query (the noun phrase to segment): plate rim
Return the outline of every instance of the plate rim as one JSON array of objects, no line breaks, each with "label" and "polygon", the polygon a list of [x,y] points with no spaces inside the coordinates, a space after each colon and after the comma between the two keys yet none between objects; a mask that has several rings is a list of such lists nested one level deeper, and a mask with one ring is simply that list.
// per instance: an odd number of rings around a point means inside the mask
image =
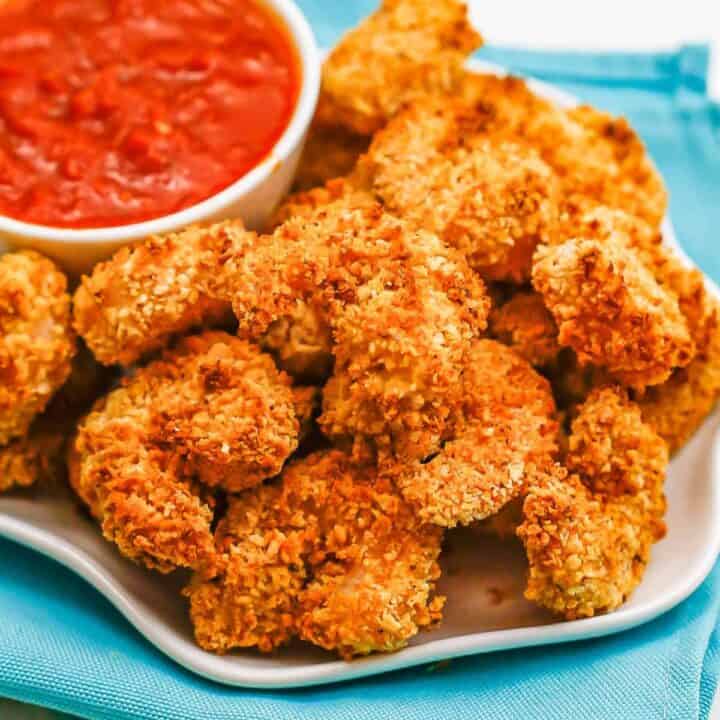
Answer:
[{"label": "plate rim", "polygon": [[[720,554],[720,522],[711,526],[712,537],[703,554],[696,558],[693,570],[683,584],[637,607],[622,607],[612,613],[573,621],[560,621],[546,625],[485,631],[444,638],[408,647],[391,654],[379,654],[348,661],[334,659],[324,663],[294,667],[243,668],[225,661],[224,657],[204,651],[167,627],[155,625],[153,619],[140,610],[122,584],[104,572],[99,563],[68,541],[42,531],[32,524],[0,511],[0,536],[39,552],[74,572],[102,594],[148,642],[180,666],[207,679],[230,686],[275,690],[314,686],[352,680],[448,659],[524,647],[564,643],[614,634],[647,623],[672,609],[692,594],[708,576]],[[714,432],[710,454],[711,493],[709,514],[720,517],[720,427]],[[577,106],[578,100],[561,89],[533,78],[526,77],[529,87],[539,94],[565,106]],[[498,65],[474,58],[466,64],[472,71],[506,75],[509,71]],[[696,267],[677,242],[670,220],[663,220],[663,230],[668,241],[689,265]],[[703,273],[704,279],[714,293],[720,296],[717,285]]]}]

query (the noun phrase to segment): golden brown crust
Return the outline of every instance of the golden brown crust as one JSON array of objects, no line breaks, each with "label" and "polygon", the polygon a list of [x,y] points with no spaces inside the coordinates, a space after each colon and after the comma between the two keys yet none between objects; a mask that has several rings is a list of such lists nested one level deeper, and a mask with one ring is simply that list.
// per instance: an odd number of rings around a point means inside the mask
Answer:
[{"label": "golden brown crust", "polygon": [[217,324],[229,315],[228,305],[201,292],[198,282],[198,269],[204,253],[221,243],[225,229],[240,230],[240,221],[228,221],[208,228],[191,227],[181,232],[150,238],[132,247],[121,248],[109,261],[97,265],[89,276],[84,276],[74,296],[74,325],[98,360],[105,364],[130,365],[150,352],[166,346],[174,335],[184,333],[201,324]]},{"label": "golden brown crust", "polygon": [[462,68],[467,55],[481,45],[482,39],[469,23],[465,4],[456,0],[383,0],[380,8],[357,27],[345,35],[328,57],[323,67],[322,90],[317,115],[319,124],[345,127],[362,135],[369,135],[379,129],[402,105],[425,93],[447,93],[455,89],[463,76]]},{"label": "golden brown crust", "polygon": [[66,278],[51,261],[32,251],[21,251],[0,256],[0,446],[26,434],[34,418],[43,411],[53,396],[70,374],[72,359],[76,351],[76,342],[70,319],[70,298],[66,291]]},{"label": "golden brown crust", "polygon": [[541,293],[558,326],[560,343],[571,347],[577,354],[582,365],[590,363],[602,366],[623,383],[639,387],[661,383],[668,378],[674,369],[686,365],[691,359],[695,350],[686,322],[679,309],[677,297],[664,289],[642,263],[636,253],[613,235],[603,241],[592,239],[573,239],[557,245],[539,247],[534,258],[533,283],[536,290]]},{"label": "golden brown crust", "polygon": [[492,340],[477,340],[471,348],[463,376],[464,407],[462,420],[458,423],[451,438],[435,456],[412,464],[390,462],[388,471],[400,489],[404,498],[416,508],[419,519],[446,527],[471,523],[491,516],[519,495],[553,464],[557,448],[557,428],[554,403],[548,382],[532,369],[530,365],[508,348]]},{"label": "golden brown crust", "polygon": [[489,331],[492,336],[510,347],[533,366],[540,367],[546,366],[555,362],[560,351],[557,326],[551,314],[546,307],[539,293],[521,291],[511,296],[509,300],[500,306],[493,308],[489,317]]},{"label": "golden brown crust", "polygon": [[298,444],[299,425],[289,379],[276,370],[271,358],[245,342],[221,332],[208,332],[185,340],[100,401],[81,424],[70,451],[71,484],[102,523],[104,533],[127,556],[166,573],[178,566],[197,567],[212,551],[210,531],[212,512],[193,487],[196,476],[205,484],[239,491],[277,473]]},{"label": "golden brown crust", "polygon": [[53,481],[62,476],[63,464],[62,460],[65,437],[61,431],[31,431],[28,435],[11,441],[8,445],[0,448],[0,493],[15,488],[29,487],[40,482]]},{"label": "golden brown crust", "polygon": [[255,646],[267,652],[297,635],[347,658],[375,651],[392,651],[401,647],[422,628],[438,620],[443,599],[431,597],[439,571],[437,564],[441,537],[441,530],[420,525],[389,483],[377,480],[374,468],[355,466],[345,454],[335,450],[310,455],[286,468],[281,485],[263,486],[233,499],[227,515],[216,531],[217,559],[186,589],[197,640],[202,647],[221,653],[233,648]]},{"label": "golden brown crust", "polygon": [[331,329],[319,308],[307,303],[300,302],[291,310],[291,314],[272,323],[265,334],[260,340],[261,347],[273,354],[279,368],[300,381],[314,383],[323,383],[331,372],[333,360],[332,351],[333,343]]},{"label": "golden brown crust", "polygon": [[470,265],[485,279],[522,283],[529,278],[532,255],[537,243],[551,241],[557,223],[559,198],[557,178],[533,150],[518,138],[509,139],[486,133],[484,113],[458,100],[427,98],[406,109],[375,137],[366,156],[362,158],[352,181],[366,183],[389,210],[420,227],[431,229],[466,256]]},{"label": "golden brown crust", "polygon": [[408,456],[423,457],[441,441],[453,410],[461,404],[460,376],[470,341],[484,329],[490,304],[482,283],[471,271],[461,254],[446,247],[438,237],[424,230],[414,230],[363,197],[356,203],[342,193],[334,203],[314,205],[308,203],[304,212],[288,219],[270,236],[236,238],[207,269],[207,277],[217,295],[232,301],[242,334],[257,337],[274,321],[292,313],[300,299],[322,308],[333,335],[334,374],[326,388],[320,425],[330,437],[392,448]]},{"label": "golden brown crust", "polygon": [[[715,406],[720,395],[720,330],[715,319],[714,327],[709,330],[709,336],[705,345],[687,367],[678,370],[663,384],[649,388],[639,400],[645,420],[664,438],[672,452],[677,452],[690,438]],[[716,319],[718,310],[718,302],[711,298],[707,303],[714,308],[712,314]]]},{"label": "golden brown crust", "polygon": [[486,125],[494,131],[513,137],[520,137],[533,147],[558,176],[564,200],[591,200],[596,204],[617,208],[642,218],[655,228],[659,227],[667,207],[667,193],[661,177],[649,158],[642,142],[624,118],[617,118],[586,106],[565,110],[535,95],[522,80],[511,76],[505,77],[467,73],[462,85],[462,93],[466,102],[475,105],[488,119]]},{"label": "golden brown crust", "polygon": [[628,400],[623,391],[611,387],[593,391],[573,423],[569,443],[568,463],[579,475],[569,475],[560,465],[530,488],[523,507],[523,522],[517,531],[527,551],[530,568],[526,597],[569,619],[589,616],[614,609],[624,602],[641,580],[650,555],[650,546],[664,535],[665,500],[663,486],[668,459],[667,447],[663,441],[642,419],[639,407]]}]

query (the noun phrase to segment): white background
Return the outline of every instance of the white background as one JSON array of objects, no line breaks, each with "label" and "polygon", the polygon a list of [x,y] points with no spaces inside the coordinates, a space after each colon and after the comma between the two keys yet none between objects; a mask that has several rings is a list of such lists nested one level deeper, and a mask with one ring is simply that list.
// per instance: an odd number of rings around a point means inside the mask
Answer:
[{"label": "white background", "polygon": [[475,23],[489,44],[506,45],[530,48],[636,50],[670,49],[686,43],[710,42],[714,49],[711,85],[714,97],[720,100],[720,0],[584,0],[468,0]]},{"label": "white background", "polygon": [[[714,53],[711,78],[711,94],[720,101],[720,0],[605,0],[591,2],[579,0],[469,0],[476,23],[488,43],[518,47],[593,50],[643,50],[672,49],[687,43],[710,42]],[[44,720],[53,716],[38,709],[24,708],[0,700],[0,717],[15,720]],[[716,707],[712,718],[720,720],[720,707]]]}]

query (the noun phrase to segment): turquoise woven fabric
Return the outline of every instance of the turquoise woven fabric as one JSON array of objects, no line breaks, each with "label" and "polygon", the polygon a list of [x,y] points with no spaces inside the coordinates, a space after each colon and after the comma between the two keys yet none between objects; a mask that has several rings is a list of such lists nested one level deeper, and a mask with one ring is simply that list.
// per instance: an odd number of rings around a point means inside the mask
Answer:
[{"label": "turquoise woven fabric", "polygon": [[[717,625],[720,608],[720,564],[690,599],[650,624],[616,636],[573,644],[484,655],[355,682],[300,691],[268,692],[227,688],[205,681],[177,667],[143,640],[101,596],[62,567],[10,542],[0,540],[0,694],[90,718],[121,720],[386,720],[460,720],[538,718],[583,720],[669,718],[681,720],[707,717],[720,671],[720,637]],[[490,48],[480,52],[485,58],[557,84],[596,105],[628,116],[642,135],[667,180],[672,194],[672,216],[681,242],[692,257],[714,279],[720,282],[720,254],[715,236],[720,226],[720,110],[706,98],[707,48],[690,46],[676,53],[603,55],[534,53]],[[306,0],[302,3],[323,45],[330,45],[343,30],[371,10],[372,2]]]}]

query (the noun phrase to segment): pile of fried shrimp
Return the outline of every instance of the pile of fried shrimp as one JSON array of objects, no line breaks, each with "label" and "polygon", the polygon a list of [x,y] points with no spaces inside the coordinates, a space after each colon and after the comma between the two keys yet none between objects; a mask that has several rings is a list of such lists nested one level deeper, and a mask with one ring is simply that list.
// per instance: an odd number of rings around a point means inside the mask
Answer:
[{"label": "pile of fried shrimp", "polygon": [[267,653],[297,637],[345,657],[398,650],[420,631],[441,622],[445,599],[436,593],[444,533],[459,525],[521,541],[528,561],[526,597],[561,618],[574,619],[611,611],[626,601],[641,580],[653,546],[665,533],[663,486],[669,459],[691,437],[720,396],[720,336],[717,304],[697,270],[689,269],[663,241],[660,225],[667,209],[667,190],[629,123],[586,106],[563,110],[534,94],[521,79],[466,72],[465,60],[482,42],[457,0],[384,0],[380,9],[344,37],[324,64],[322,95],[294,189],[264,232],[250,232],[237,219],[188,229],[125,248],[81,279],[70,296],[67,280],[51,261],[29,251],[0,257],[0,491],[65,477],[108,539],[126,558],[161,573],[191,570],[185,593],[198,645],[216,653],[251,647]]}]

